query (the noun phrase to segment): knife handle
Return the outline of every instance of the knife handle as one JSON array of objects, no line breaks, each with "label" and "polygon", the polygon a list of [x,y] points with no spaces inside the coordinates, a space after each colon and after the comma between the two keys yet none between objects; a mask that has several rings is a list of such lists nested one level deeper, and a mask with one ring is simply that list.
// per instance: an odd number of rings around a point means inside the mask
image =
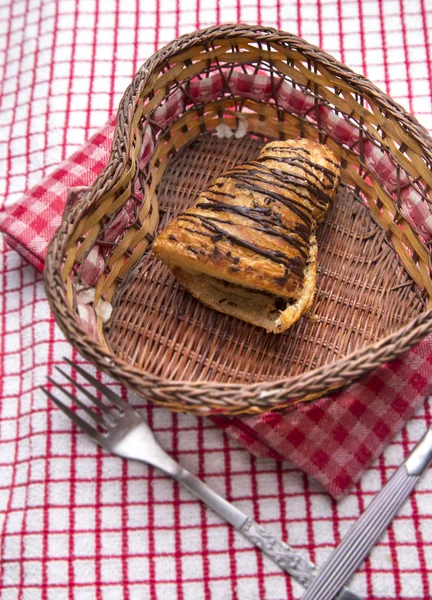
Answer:
[{"label": "knife handle", "polygon": [[356,571],[370,551],[387,528],[424,473],[432,462],[432,429],[430,427],[408,457],[378,494],[374,498],[360,517],[348,532],[336,550],[331,554],[302,598],[302,600],[330,600],[339,599],[338,593]]}]

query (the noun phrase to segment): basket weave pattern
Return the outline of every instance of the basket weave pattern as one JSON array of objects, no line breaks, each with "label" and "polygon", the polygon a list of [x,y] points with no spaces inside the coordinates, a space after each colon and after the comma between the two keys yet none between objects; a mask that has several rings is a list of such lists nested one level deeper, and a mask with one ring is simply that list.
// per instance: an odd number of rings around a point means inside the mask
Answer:
[{"label": "basket weave pattern", "polygon": [[[145,61],[120,103],[110,162],[73,211],[68,211],[49,249],[45,273],[47,294],[59,324],[72,344],[97,366],[145,396],[174,410],[196,412],[252,413],[313,398],[344,385],[386,361],[396,357],[432,330],[429,307],[432,289],[428,243],[432,240],[432,216],[428,205],[431,184],[432,140],[414,118],[362,77],[299,38],[273,29],[228,24],[181,37]],[[276,336],[205,308],[186,293],[149,249],[157,229],[193,202],[198,192],[226,168],[255,157],[266,140],[303,136],[326,143],[342,161],[342,187],[319,235],[319,285],[312,310],[285,334]],[[109,322],[101,307],[114,307]],[[91,303],[82,298],[91,289]]]}]

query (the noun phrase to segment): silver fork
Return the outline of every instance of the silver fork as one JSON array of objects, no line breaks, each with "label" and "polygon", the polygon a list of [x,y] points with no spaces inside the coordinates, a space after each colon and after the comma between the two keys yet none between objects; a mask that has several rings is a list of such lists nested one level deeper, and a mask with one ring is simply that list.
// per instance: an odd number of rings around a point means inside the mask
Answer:
[{"label": "silver fork", "polygon": [[[80,428],[95,442],[109,452],[122,458],[140,461],[153,466],[172,477],[226,521],[235,527],[240,533],[265,554],[283,570],[290,575],[307,589],[317,574],[315,565],[298,552],[265,530],[245,514],[181,466],[161,448],[143,417],[120,397],[111,390],[70,360],[64,359],[105,397],[111,404],[110,409],[79,383],[57,366],[58,371],[90,400],[93,408],[85,404],[51,378],[50,382],[88,415],[99,427],[92,426],[45,388],[41,388],[48,397]],[[359,596],[344,588],[338,598],[340,600],[360,600]],[[93,409],[99,409],[99,413]]]}]

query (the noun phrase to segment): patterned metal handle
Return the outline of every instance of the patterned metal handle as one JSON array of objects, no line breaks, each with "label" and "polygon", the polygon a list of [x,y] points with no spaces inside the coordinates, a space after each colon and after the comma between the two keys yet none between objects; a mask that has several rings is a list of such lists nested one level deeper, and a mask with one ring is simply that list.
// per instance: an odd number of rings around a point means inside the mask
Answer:
[{"label": "patterned metal handle", "polygon": [[[307,559],[299,552],[281,541],[254,521],[195,476],[172,461],[173,469],[165,468],[165,472],[169,473],[182,485],[197,497],[201,499],[207,506],[229,523],[247,539],[265,554],[284,571],[290,575],[306,588],[312,583],[316,576],[317,571],[315,565]],[[344,588],[342,594],[338,600],[362,600],[357,595]]]},{"label": "patterned metal handle", "polygon": [[239,530],[250,542],[256,546],[283,570],[289,574],[299,582],[302,586],[307,587],[315,577],[316,571],[315,565],[305,558],[297,551],[275,537],[251,519],[249,517]]}]

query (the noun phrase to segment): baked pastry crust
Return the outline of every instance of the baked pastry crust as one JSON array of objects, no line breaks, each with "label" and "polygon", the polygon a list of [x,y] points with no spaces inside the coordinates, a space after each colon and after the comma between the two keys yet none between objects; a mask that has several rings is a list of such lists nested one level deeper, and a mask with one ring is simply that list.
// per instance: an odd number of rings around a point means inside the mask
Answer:
[{"label": "baked pastry crust", "polygon": [[276,333],[285,332],[311,305],[316,285],[317,254],[316,231],[336,193],[340,178],[340,165],[333,152],[323,145],[308,139],[270,142],[262,148],[257,159],[234,167],[215,179],[206,190],[200,193],[194,206],[188,209],[166,227],[152,245],[154,252],[173,272],[182,285],[198,299],[210,307]]}]

